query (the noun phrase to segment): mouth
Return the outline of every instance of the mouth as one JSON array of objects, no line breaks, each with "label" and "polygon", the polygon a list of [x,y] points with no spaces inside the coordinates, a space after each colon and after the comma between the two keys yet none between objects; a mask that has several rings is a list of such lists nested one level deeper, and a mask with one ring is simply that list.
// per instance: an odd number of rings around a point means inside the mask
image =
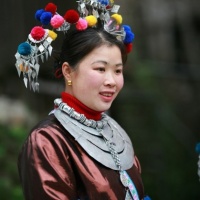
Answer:
[{"label": "mouth", "polygon": [[103,96],[108,97],[112,97],[113,95],[113,93],[99,93]]},{"label": "mouth", "polygon": [[115,97],[114,96],[115,92],[100,92],[101,98],[103,101],[104,102],[108,102],[106,103],[110,102],[109,103],[113,101]]},{"label": "mouth", "polygon": [[109,109],[112,103],[116,97],[117,93],[117,91],[101,91],[99,94],[99,99],[102,104],[102,105],[107,106],[105,109],[105,110]]},{"label": "mouth", "polygon": [[114,92],[100,92],[101,95],[107,97],[112,97],[114,94]]}]

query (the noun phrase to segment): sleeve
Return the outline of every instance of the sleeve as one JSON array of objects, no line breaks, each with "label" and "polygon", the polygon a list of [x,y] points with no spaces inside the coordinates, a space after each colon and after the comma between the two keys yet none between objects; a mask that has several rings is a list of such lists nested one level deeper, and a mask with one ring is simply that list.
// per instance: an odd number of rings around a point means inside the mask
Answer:
[{"label": "sleeve", "polygon": [[77,199],[75,175],[72,169],[72,165],[66,145],[66,141],[58,131],[50,127],[48,128],[39,129],[33,131],[28,138],[25,143],[19,156],[18,165],[19,173],[22,185],[24,195],[26,200],[40,200],[38,199],[47,200],[73,200]]}]

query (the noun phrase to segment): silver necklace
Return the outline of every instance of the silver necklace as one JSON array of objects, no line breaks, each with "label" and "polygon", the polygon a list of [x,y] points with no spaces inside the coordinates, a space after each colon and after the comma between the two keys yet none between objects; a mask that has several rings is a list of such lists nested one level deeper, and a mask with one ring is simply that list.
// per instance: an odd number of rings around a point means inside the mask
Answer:
[{"label": "silver necklace", "polygon": [[[106,119],[106,115],[102,114],[102,118],[100,121],[96,121],[91,119],[87,119],[84,115],[77,112],[72,108],[65,103],[60,99],[55,99],[54,103],[58,109],[63,111],[64,112],[70,117],[76,120],[80,123],[88,127],[90,127],[96,130],[97,131],[99,136],[102,136],[108,148],[116,166],[119,172],[120,180],[123,185],[126,189],[126,193],[125,200],[139,200],[138,194],[133,182],[131,180],[126,171],[121,169],[121,162],[118,154],[116,150],[115,149],[115,143],[109,140],[103,132],[103,129],[106,124],[108,124],[108,122]],[[113,130],[111,126],[110,127],[113,135]]]},{"label": "silver necklace", "polygon": [[65,103],[63,103],[61,99],[55,99],[54,102],[55,105],[59,107],[59,109],[63,111],[67,114],[72,118],[76,119],[79,122],[83,124],[88,127],[90,127],[96,129],[96,128],[98,129],[102,129],[105,125],[108,122],[105,120],[105,116],[106,115],[102,114],[102,119],[100,121],[96,121],[91,119],[87,119],[84,114],[81,114],[77,112],[72,108]]},{"label": "silver necklace", "polygon": [[[130,178],[125,170],[121,170],[121,164],[120,159],[117,152],[114,147],[115,145],[104,137],[105,142],[108,147],[114,161],[119,171],[120,180],[123,185],[126,189],[126,193],[125,200],[139,200],[139,196],[137,192],[137,190],[134,184]],[[101,133],[102,130],[100,129],[99,131],[97,128],[97,132],[98,131]]]}]

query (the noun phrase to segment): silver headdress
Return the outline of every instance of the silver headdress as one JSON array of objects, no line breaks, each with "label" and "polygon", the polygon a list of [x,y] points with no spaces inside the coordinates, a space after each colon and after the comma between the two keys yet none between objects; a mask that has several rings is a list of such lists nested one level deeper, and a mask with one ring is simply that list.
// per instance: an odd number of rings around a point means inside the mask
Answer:
[{"label": "silver headdress", "polygon": [[[78,6],[78,11],[74,10],[68,10],[62,17],[57,11],[57,6],[51,2],[47,4],[44,9],[40,9],[36,11],[35,16],[36,19],[41,22],[42,26],[35,26],[31,31],[26,41],[20,44],[15,55],[16,59],[16,67],[19,75],[19,77],[22,73],[25,86],[28,87],[28,86],[35,91],[39,91],[39,87],[38,76],[40,67],[40,63],[48,59],[51,55],[53,48],[51,44],[57,37],[56,31],[61,31],[65,34],[70,29],[71,25],[75,25],[76,29],[80,31],[83,31],[89,27],[97,27],[101,26],[104,30],[113,35],[118,39],[124,42],[128,54],[132,48],[132,42],[134,39],[134,34],[131,29],[128,25],[122,25],[122,16],[118,14],[120,6],[114,4],[114,0],[77,0]],[[52,27],[48,29],[44,29],[45,26],[49,26]]]}]

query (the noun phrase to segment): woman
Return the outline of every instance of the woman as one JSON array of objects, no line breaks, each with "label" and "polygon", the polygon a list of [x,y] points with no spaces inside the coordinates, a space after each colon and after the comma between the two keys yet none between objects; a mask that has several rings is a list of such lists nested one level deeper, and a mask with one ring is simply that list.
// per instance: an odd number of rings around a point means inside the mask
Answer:
[{"label": "woman", "polygon": [[75,30],[69,31],[66,35],[59,58],[56,61],[55,73],[56,77],[64,77],[65,83],[65,91],[62,92],[61,98],[55,100],[55,109],[50,113],[48,117],[39,123],[33,128],[25,142],[19,157],[18,166],[25,199],[30,200],[40,199],[45,200],[55,199],[64,200],[75,200],[79,199],[84,200],[113,200],[136,199],[141,200],[145,198],[140,173],[140,167],[133,150],[132,144],[130,139],[123,129],[110,117],[105,113],[110,107],[113,101],[117,96],[124,84],[123,75],[123,67],[126,62],[127,56],[127,52],[124,43],[103,29],[92,27],[83,31]]},{"label": "woman", "polygon": [[[63,74],[66,87],[61,99],[54,100],[56,109],[44,120],[37,125],[32,131],[25,143],[19,158],[19,170],[25,196],[26,199],[71,199],[93,199],[97,200],[110,199],[112,200],[123,199],[129,194],[127,188],[120,181],[119,170],[126,170],[136,187],[140,200],[144,197],[143,190],[138,163],[134,158],[133,150],[130,139],[118,124],[104,113],[109,108],[123,86],[123,66],[126,60],[126,52],[122,43],[105,31],[92,28],[81,32],[77,31],[70,33],[64,42],[60,59]],[[111,154],[116,151],[120,159],[119,164],[114,160]],[[78,119],[78,113],[83,114],[82,118]],[[100,126],[91,126],[99,121]],[[114,152],[109,152],[113,148]]]}]

